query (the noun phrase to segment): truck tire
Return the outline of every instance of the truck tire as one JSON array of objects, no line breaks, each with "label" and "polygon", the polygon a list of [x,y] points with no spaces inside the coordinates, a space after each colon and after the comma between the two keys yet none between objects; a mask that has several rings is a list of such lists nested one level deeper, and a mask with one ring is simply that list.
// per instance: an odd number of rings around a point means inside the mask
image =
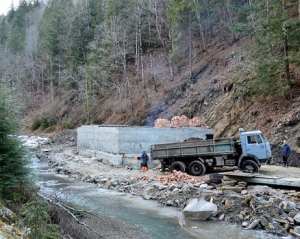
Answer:
[{"label": "truck tire", "polygon": [[184,172],[186,172],[186,166],[183,162],[179,161],[176,161],[172,163],[170,167],[170,172],[173,172],[173,170]]},{"label": "truck tire", "polygon": [[205,165],[201,162],[197,160],[196,160],[192,162],[191,162],[189,166],[189,170],[190,174],[195,176],[199,176],[203,175],[206,171],[206,169]]},{"label": "truck tire", "polygon": [[259,166],[254,161],[250,160],[247,160],[243,162],[240,167],[242,171],[252,173],[258,173],[259,171]]}]

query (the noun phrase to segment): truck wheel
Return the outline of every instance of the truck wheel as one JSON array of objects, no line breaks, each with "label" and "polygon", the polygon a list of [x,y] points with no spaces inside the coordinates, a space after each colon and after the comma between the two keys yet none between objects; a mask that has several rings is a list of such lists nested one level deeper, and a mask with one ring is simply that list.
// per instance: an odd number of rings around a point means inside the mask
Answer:
[{"label": "truck wheel", "polygon": [[170,172],[173,172],[173,170],[184,172],[186,172],[186,166],[183,162],[179,161],[176,161],[172,163],[170,167]]},{"label": "truck wheel", "polygon": [[241,165],[241,167],[240,167],[242,171],[245,171],[251,173],[258,173],[259,171],[259,166],[253,161],[251,160],[248,160],[244,161]]},{"label": "truck wheel", "polygon": [[203,175],[206,171],[206,169],[205,165],[201,162],[197,160],[192,162],[191,162],[189,166],[189,170],[190,174],[195,176],[199,176]]}]

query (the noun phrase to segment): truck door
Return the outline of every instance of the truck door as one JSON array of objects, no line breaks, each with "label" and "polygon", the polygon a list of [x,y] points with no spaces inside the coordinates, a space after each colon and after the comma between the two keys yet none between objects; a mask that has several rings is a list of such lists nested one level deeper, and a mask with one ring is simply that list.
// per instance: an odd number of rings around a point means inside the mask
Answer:
[{"label": "truck door", "polygon": [[265,141],[260,134],[256,134],[258,135],[247,135],[246,138],[245,146],[246,150],[246,154],[250,155],[248,154],[254,155],[259,159],[264,159],[268,157],[267,155],[267,151],[265,143]]}]

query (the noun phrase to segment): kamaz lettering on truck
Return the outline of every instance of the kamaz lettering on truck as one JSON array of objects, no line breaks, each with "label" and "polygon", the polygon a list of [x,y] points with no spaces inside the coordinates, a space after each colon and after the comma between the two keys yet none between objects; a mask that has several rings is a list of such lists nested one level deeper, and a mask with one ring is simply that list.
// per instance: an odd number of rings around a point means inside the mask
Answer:
[{"label": "kamaz lettering on truck", "polygon": [[243,129],[239,129],[240,141],[238,141],[235,137],[227,138],[200,140],[189,140],[181,142],[162,144],[156,144],[151,146],[151,158],[160,160],[162,167],[162,171],[165,171],[165,168],[169,168],[171,172],[174,170],[185,172],[195,176],[203,175],[204,173],[213,171],[215,167],[232,166],[237,166],[241,171],[254,173],[259,171],[260,166],[272,159],[271,147],[268,141],[264,137],[261,131],[250,131],[245,133]]}]

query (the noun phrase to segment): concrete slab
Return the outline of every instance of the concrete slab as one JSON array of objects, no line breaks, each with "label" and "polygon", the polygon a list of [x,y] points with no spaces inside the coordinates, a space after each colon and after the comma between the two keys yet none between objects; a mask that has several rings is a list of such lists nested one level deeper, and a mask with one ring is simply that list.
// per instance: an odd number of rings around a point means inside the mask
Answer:
[{"label": "concrete slab", "polygon": [[[122,165],[124,162],[124,157],[127,160],[134,157],[140,157],[142,152],[146,151],[150,158],[150,146],[153,144],[168,143],[177,142],[191,138],[198,138],[205,139],[207,134],[213,134],[213,130],[199,127],[169,128],[140,127],[128,126],[97,125],[87,125],[77,128],[77,149],[80,155],[88,155],[94,157],[102,158],[104,162],[110,163],[116,165]],[[134,164],[137,162],[131,162]]]},{"label": "concrete slab", "polygon": [[299,175],[300,169],[295,167],[285,168],[277,166],[262,166],[263,170],[259,170],[265,173],[251,173],[233,172],[229,172],[221,173],[224,175],[224,179],[237,181],[241,181],[256,184],[268,185],[273,186],[285,187],[300,188],[300,180]]}]

